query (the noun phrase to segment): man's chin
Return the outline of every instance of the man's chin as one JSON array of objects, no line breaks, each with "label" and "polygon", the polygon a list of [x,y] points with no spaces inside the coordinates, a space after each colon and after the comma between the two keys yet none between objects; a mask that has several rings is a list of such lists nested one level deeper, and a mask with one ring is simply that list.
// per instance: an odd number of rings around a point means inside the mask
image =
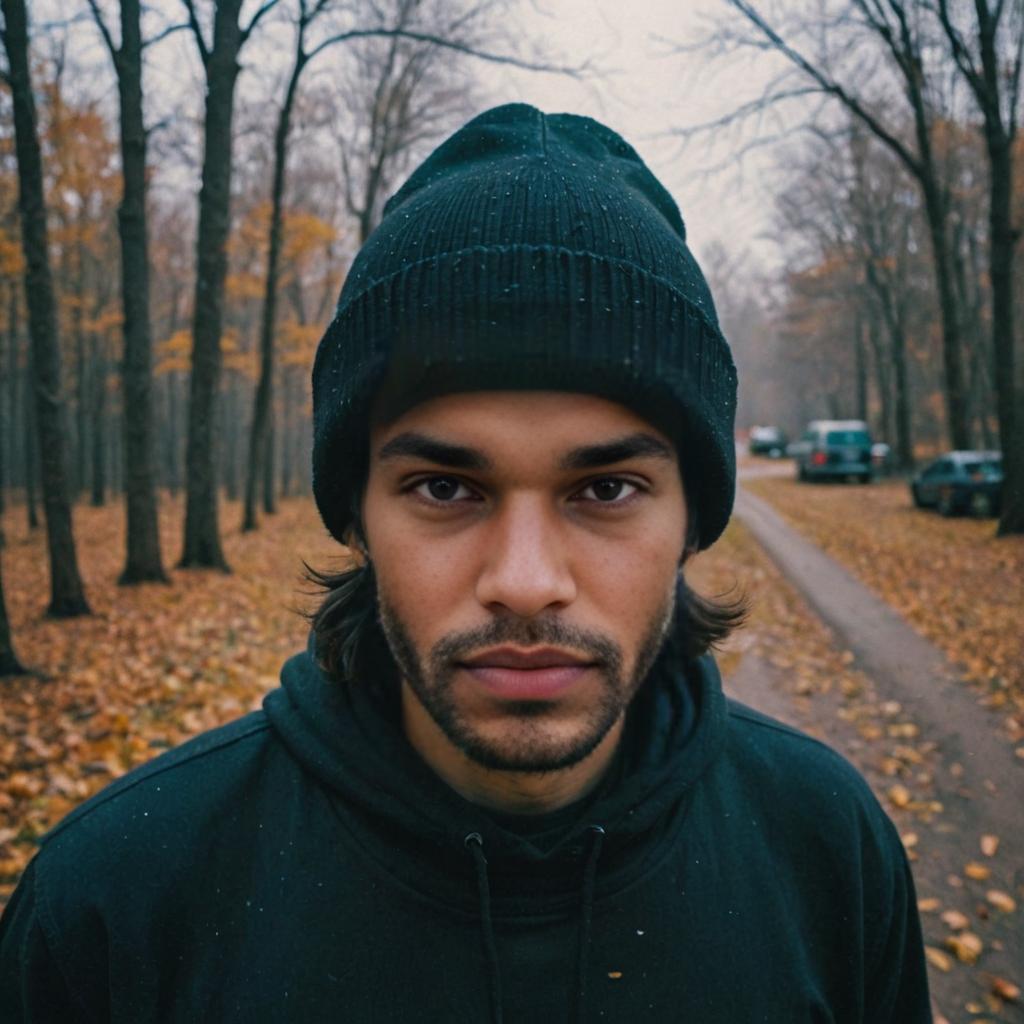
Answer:
[{"label": "man's chin", "polygon": [[470,760],[489,770],[522,774],[547,774],[569,769],[581,763],[594,753],[610,730],[613,722],[606,727],[583,735],[570,736],[539,733],[538,729],[526,730],[508,729],[503,735],[494,737],[461,729],[455,735],[449,734],[449,738]]}]

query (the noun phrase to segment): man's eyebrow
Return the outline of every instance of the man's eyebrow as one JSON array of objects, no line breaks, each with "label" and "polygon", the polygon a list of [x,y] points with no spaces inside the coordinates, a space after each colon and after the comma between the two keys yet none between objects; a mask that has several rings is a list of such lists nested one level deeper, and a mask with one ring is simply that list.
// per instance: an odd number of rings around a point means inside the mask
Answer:
[{"label": "man's eyebrow", "polygon": [[454,469],[477,470],[489,469],[492,465],[490,460],[476,449],[451,443],[417,432],[405,432],[395,436],[379,449],[377,456],[380,461],[404,457],[417,458]]},{"label": "man's eyebrow", "polygon": [[640,457],[664,459],[674,461],[676,456],[671,446],[649,434],[640,432],[604,443],[576,448],[567,453],[560,461],[560,468],[571,470],[582,470],[599,468],[619,462]]}]

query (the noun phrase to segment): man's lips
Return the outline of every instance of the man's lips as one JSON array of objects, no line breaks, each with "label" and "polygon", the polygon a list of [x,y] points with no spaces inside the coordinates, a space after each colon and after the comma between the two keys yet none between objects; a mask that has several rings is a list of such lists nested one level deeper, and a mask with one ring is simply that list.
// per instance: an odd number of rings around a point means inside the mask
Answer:
[{"label": "man's lips", "polygon": [[500,647],[483,652],[465,660],[462,664],[472,668],[500,668],[524,670],[537,670],[550,668],[587,666],[593,664],[593,660],[556,648],[548,647],[527,649],[511,647]]},{"label": "man's lips", "polygon": [[492,696],[507,700],[553,700],[572,686],[586,671],[594,666],[594,662],[575,654],[553,648],[526,649],[505,647],[483,652],[460,663]]}]

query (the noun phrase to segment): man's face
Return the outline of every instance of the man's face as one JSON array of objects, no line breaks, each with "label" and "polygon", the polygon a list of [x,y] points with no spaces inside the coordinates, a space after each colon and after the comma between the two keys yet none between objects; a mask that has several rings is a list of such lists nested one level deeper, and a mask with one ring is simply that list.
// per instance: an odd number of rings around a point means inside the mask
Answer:
[{"label": "man's face", "polygon": [[616,727],[659,652],[673,617],[676,578],[687,527],[684,496],[675,450],[666,437],[626,407],[593,396],[553,392],[481,392],[445,396],[418,405],[394,422],[372,429],[369,478],[362,511],[367,543],[377,578],[380,619],[403,680],[404,716],[430,718],[437,738],[485,768],[523,772],[553,771],[579,763]]}]

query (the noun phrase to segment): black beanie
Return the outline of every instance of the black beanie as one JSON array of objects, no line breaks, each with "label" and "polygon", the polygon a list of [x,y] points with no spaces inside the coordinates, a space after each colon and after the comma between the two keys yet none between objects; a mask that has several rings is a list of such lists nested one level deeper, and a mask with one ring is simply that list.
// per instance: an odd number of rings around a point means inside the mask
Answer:
[{"label": "black beanie", "polygon": [[319,345],[313,370],[313,488],[320,514],[331,533],[342,542],[355,519],[368,467],[369,409],[383,384],[389,418],[432,396],[469,390],[555,390],[595,394],[625,404],[665,433],[677,446],[684,486],[696,517],[700,548],[708,547],[723,531],[733,504],[735,480],[734,420],[737,378],[729,349],[721,333],[709,289],[685,242],[685,228],[674,201],[624,139],[593,119],[567,114],[548,115],[524,104],[497,107],[476,117],[437,148],[386,205],[380,225],[357,254],[342,290],[335,316]]}]

